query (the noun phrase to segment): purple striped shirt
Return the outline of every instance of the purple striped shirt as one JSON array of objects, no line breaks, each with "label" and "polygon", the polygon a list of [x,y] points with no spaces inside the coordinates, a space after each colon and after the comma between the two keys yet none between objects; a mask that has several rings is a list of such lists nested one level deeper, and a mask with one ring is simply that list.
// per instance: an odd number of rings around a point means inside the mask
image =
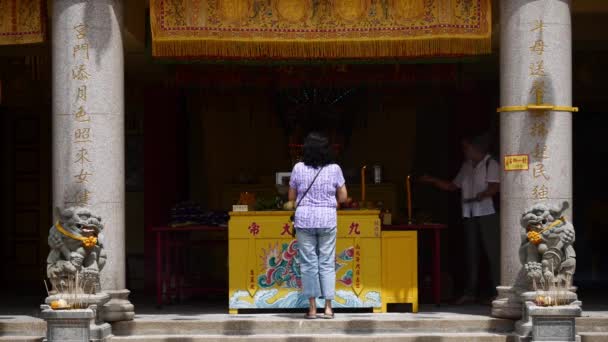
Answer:
[{"label": "purple striped shirt", "polygon": [[[300,228],[332,228],[337,226],[337,215],[336,211],[337,207],[336,190],[345,184],[345,180],[341,168],[336,164],[331,164],[324,167],[320,172],[318,177],[300,204],[296,209],[295,218],[295,227]],[[298,203],[313,180],[319,170],[300,162],[295,165],[292,171],[290,179],[290,187],[297,190],[297,197],[296,204]]]}]

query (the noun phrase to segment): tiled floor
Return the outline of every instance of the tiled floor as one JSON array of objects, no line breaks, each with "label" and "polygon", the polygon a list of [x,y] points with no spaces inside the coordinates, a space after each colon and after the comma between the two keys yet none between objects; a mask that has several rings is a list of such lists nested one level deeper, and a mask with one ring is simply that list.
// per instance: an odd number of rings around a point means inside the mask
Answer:
[{"label": "tiled floor", "polygon": [[[161,315],[171,315],[192,316],[227,313],[226,301],[217,298],[208,300],[200,299],[192,300],[177,304],[165,305],[160,309],[156,307],[154,298],[137,296],[133,296],[132,300],[136,307],[136,313],[138,316]],[[0,316],[7,316],[14,315],[38,317],[40,311],[39,307],[44,298],[25,296],[7,296],[2,301],[0,308]],[[420,311],[416,316],[420,317],[425,314],[437,314],[439,313],[447,315],[454,314],[484,316],[490,316],[490,306],[476,305],[465,305],[461,306],[451,305],[443,305],[439,307],[429,304],[424,304],[420,306]],[[584,316],[604,316],[608,317],[608,295],[596,299],[588,298],[583,298],[583,308]]]}]

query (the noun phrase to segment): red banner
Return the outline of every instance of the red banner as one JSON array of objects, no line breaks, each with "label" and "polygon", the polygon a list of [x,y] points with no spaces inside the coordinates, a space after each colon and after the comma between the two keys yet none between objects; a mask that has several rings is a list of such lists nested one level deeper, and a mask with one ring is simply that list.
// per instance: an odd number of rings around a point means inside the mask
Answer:
[{"label": "red banner", "polygon": [[39,43],[44,41],[46,36],[46,9],[44,0],[0,0],[0,45],[10,45]]}]

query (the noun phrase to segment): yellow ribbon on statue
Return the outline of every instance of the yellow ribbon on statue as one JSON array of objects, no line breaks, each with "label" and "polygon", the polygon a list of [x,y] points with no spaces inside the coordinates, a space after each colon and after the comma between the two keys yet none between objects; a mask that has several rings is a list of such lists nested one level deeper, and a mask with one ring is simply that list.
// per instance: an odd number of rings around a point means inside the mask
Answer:
[{"label": "yellow ribbon on statue", "polygon": [[92,236],[90,237],[84,237],[75,235],[66,230],[62,226],[58,220],[55,226],[59,232],[68,237],[77,240],[81,241],[84,247],[88,248],[92,248],[96,245],[98,240],[97,237]]},{"label": "yellow ribbon on statue", "polygon": [[565,223],[565,218],[561,217],[539,232],[533,231],[528,231],[527,236],[528,240],[535,245],[539,245],[542,241],[542,236],[541,234],[548,230],[549,230],[556,226],[560,224]]}]

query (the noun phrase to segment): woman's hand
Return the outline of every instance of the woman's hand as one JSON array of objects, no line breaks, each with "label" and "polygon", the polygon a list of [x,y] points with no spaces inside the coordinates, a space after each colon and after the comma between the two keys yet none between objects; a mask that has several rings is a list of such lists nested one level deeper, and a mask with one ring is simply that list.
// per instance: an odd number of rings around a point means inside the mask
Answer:
[{"label": "woman's hand", "polygon": [[336,191],[338,203],[343,203],[347,201],[348,195],[347,190],[345,185],[344,185],[340,187]]},{"label": "woman's hand", "polygon": [[291,188],[291,186],[288,191],[288,200],[291,201],[295,203],[296,199],[297,199],[297,190],[295,188]]}]

